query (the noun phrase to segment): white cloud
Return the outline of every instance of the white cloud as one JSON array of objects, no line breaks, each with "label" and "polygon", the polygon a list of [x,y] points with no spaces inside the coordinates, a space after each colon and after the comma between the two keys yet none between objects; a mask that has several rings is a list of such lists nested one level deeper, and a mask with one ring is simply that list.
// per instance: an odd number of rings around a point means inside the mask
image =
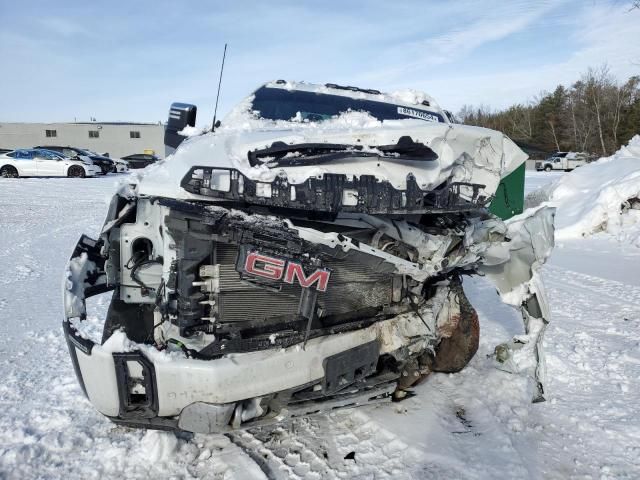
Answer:
[{"label": "white cloud", "polygon": [[[440,25],[424,25],[423,30],[423,38],[425,32],[442,30],[440,32],[421,39],[396,43],[385,51],[380,63],[385,66],[375,70],[366,71],[356,76],[359,82],[367,83],[396,85],[399,80],[405,81],[412,78],[431,77],[438,72],[432,68],[443,65],[460,63],[464,68],[464,60],[477,49],[492,42],[505,41],[508,37],[524,30],[545,19],[549,12],[562,6],[568,0],[548,0],[536,2],[520,1],[506,2],[467,2],[457,5],[465,7],[441,19]],[[430,75],[424,74],[427,69]]]},{"label": "white cloud", "polygon": [[[486,104],[498,109],[516,103],[525,103],[543,90],[551,90],[559,84],[571,85],[590,67],[597,67],[606,63],[614,75],[623,80],[632,75],[640,75],[640,11],[631,11],[624,5],[617,4],[585,3],[582,8],[561,21],[562,25],[557,28],[557,50],[565,53],[563,60],[548,61],[545,51],[513,68],[505,67],[497,68],[490,63],[481,71],[465,68],[465,56],[483,43],[499,37],[508,43],[508,36],[541,16],[543,11],[532,12],[518,20],[509,19],[517,26],[496,27],[496,33],[490,33],[490,25],[480,23],[460,32],[443,36],[447,41],[435,40],[436,44],[443,44],[439,52],[451,52],[451,56],[443,55],[434,56],[431,60],[438,60],[441,56],[457,66],[458,73],[443,75],[435,68],[418,68],[407,75],[408,71],[403,65],[397,65],[362,76],[362,80],[375,79],[386,83],[385,88],[389,89],[410,86],[424,89],[448,109],[457,110],[464,104]],[[477,40],[465,45],[464,40],[476,36]]]},{"label": "white cloud", "polygon": [[548,2],[530,2],[505,2],[499,6],[487,9],[484,14],[481,14],[479,19],[471,23],[454,27],[449,31],[437,37],[423,41],[411,46],[421,62],[430,65],[454,62],[487,43],[504,39],[513,34],[518,33],[538,20],[546,13],[559,6],[558,2]]}]

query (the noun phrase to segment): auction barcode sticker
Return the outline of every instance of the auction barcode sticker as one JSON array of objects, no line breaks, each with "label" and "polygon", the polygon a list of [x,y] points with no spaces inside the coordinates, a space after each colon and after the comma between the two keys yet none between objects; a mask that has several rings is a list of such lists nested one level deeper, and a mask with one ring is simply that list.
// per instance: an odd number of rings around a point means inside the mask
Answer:
[{"label": "auction barcode sticker", "polygon": [[439,118],[436,115],[426,112],[409,108],[399,106],[397,109],[398,113],[400,114],[433,122],[439,122]]}]

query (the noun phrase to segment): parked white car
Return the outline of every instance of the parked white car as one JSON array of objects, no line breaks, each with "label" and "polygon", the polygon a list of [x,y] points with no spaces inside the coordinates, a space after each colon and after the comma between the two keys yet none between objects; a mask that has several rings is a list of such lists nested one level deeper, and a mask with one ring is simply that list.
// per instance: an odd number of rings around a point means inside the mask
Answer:
[{"label": "parked white car", "polygon": [[124,173],[128,172],[129,168],[129,165],[127,161],[119,158],[114,158],[115,165],[116,169],[116,173]]},{"label": "parked white car", "polygon": [[113,172],[118,173],[124,173],[128,172],[129,168],[129,164],[127,161],[120,158],[111,158],[108,153],[100,154],[91,150],[84,149],[83,151],[87,154],[78,156],[83,159],[87,158],[91,160],[99,159],[102,161],[106,161],[111,160],[114,164],[114,168]]},{"label": "parked white car", "polygon": [[72,159],[54,151],[35,148],[37,149],[19,149],[0,155],[0,177],[9,178],[36,176],[75,177],[80,177],[93,176],[100,172],[100,168],[92,163],[90,159]]}]

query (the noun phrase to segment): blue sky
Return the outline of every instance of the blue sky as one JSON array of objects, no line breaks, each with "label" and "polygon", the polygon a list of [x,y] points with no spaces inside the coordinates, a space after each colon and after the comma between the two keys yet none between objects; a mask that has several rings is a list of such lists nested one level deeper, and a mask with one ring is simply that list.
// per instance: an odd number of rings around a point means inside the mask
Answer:
[{"label": "blue sky", "polygon": [[331,82],[385,90],[415,88],[433,95],[443,107],[456,112],[463,104],[486,104],[496,108],[531,99],[542,90],[575,81],[588,67],[607,64],[619,79],[640,73],[640,10],[630,11],[628,0],[448,1],[350,1],[346,0],[233,2],[157,0],[94,2],[0,0],[0,121],[84,121],[94,116],[98,121],[163,121],[172,100],[198,104],[200,124],[211,121],[223,44],[229,44],[219,111],[223,114],[260,84],[278,78],[324,83]]}]

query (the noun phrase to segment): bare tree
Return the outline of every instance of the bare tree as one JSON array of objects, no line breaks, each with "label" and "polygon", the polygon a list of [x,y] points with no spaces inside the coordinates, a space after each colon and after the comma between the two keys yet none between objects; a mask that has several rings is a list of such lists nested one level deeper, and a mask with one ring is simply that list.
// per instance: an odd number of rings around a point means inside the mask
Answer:
[{"label": "bare tree", "polygon": [[623,109],[629,105],[635,91],[636,92],[640,83],[640,77],[636,76],[632,76],[628,81],[621,85],[614,85],[611,94],[613,98],[612,127],[612,133],[614,146],[618,146],[618,134],[620,125],[623,115]]},{"label": "bare tree", "polygon": [[594,129],[594,121],[589,99],[587,95],[587,90],[585,82],[581,80],[571,86],[569,94],[569,98],[571,113],[571,119],[574,131],[574,148],[580,151],[585,151],[591,148],[591,135]]},{"label": "bare tree", "polygon": [[605,65],[596,69],[591,68],[583,78],[586,86],[586,92],[591,104],[594,108],[598,134],[603,155],[607,156],[607,150],[604,139],[604,130],[602,122],[604,104],[605,100],[605,95],[604,91],[606,86],[612,83],[608,66]]},{"label": "bare tree", "polygon": [[550,128],[552,135],[556,148],[557,151],[560,151],[560,145],[558,141],[558,137],[556,131],[556,124],[555,120],[551,119],[550,118],[547,122]]},{"label": "bare tree", "polygon": [[504,112],[504,117],[505,121],[509,127],[509,132],[513,137],[529,140],[531,139],[533,134],[532,121],[532,109],[530,105],[525,105],[519,104],[509,108],[508,110]]}]

